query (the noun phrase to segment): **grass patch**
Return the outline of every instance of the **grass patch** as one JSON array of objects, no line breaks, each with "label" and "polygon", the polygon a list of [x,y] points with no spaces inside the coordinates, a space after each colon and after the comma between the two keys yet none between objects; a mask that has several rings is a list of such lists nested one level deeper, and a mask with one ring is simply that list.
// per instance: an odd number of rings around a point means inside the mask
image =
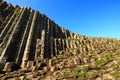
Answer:
[{"label": "grass patch", "polygon": [[79,74],[77,73],[72,73],[70,77],[77,79],[79,76]]},{"label": "grass patch", "polygon": [[97,68],[102,68],[102,66],[103,66],[107,63],[113,60],[113,59],[112,55],[108,55],[103,58],[99,59],[98,58],[95,62],[95,64]]},{"label": "grass patch", "polygon": [[64,72],[63,75],[63,77],[68,78],[66,77],[70,77],[70,73],[68,72]]},{"label": "grass patch", "polygon": [[14,8],[14,12],[17,16],[18,14],[19,16],[20,12],[17,7],[15,10]]},{"label": "grass patch", "polygon": [[30,80],[26,77],[25,76],[23,80]]},{"label": "grass patch", "polygon": [[77,70],[78,72],[83,71],[81,72],[86,72],[90,69],[89,68],[88,66],[84,66],[80,67],[82,66],[77,66]]},{"label": "grass patch", "polygon": [[120,72],[115,72],[110,74],[112,75],[110,76],[116,77],[120,77]]}]

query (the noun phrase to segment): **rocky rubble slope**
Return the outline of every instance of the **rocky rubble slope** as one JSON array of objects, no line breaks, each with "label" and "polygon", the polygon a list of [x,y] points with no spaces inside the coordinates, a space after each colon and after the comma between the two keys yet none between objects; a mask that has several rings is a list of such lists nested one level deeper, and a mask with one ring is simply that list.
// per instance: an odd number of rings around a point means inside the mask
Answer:
[{"label": "rocky rubble slope", "polygon": [[30,9],[32,8],[24,7],[14,6],[5,2],[1,0],[0,1],[0,80],[119,80],[120,78],[120,65],[119,67],[120,61],[120,40],[100,37],[100,38],[93,37],[89,37],[73,33],[72,32],[61,27],[45,15],[40,13],[37,11]]}]

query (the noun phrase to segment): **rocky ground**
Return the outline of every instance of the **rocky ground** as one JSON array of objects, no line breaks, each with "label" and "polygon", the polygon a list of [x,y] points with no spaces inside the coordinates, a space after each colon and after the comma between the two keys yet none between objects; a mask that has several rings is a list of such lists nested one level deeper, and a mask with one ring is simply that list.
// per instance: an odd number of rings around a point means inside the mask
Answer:
[{"label": "rocky ground", "polygon": [[[16,71],[11,72],[7,72],[3,74],[0,74],[0,79],[3,80],[9,79],[10,80],[119,80],[120,78],[120,46],[119,48],[120,41],[115,39],[108,39],[105,41],[100,39],[100,40],[92,42],[89,41],[90,40],[89,38],[85,40],[85,43],[87,44],[82,44],[78,45],[83,47],[79,47],[71,49],[67,49],[66,51],[59,51],[59,54],[54,57],[53,57],[50,59],[44,59],[44,61],[41,61],[39,69],[35,69],[35,67],[24,69],[20,69]],[[87,47],[88,42],[93,46],[93,49],[90,48],[90,51],[89,49],[88,45]],[[76,39],[72,39],[73,42]],[[85,51],[84,53],[84,49],[85,47]],[[82,51],[79,50],[83,49],[82,50]]]}]

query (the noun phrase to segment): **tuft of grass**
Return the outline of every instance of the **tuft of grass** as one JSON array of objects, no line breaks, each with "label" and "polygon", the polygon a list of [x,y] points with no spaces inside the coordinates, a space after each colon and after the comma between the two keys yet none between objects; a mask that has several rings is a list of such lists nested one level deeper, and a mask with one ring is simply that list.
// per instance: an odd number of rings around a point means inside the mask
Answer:
[{"label": "tuft of grass", "polygon": [[57,62],[53,60],[52,63],[54,65],[58,64],[57,63]]},{"label": "tuft of grass", "polygon": [[82,66],[77,66],[77,70],[78,72],[83,71],[81,72],[86,72],[90,69],[89,68],[88,66],[84,66],[80,67]]},{"label": "tuft of grass", "polygon": [[20,11],[16,8],[14,11],[15,14],[18,15],[20,14]]},{"label": "tuft of grass", "polygon": [[118,65],[117,64],[113,64],[110,66],[114,69],[116,69]]},{"label": "tuft of grass", "polygon": [[102,66],[103,66],[107,63],[113,60],[113,59],[112,55],[108,55],[103,58],[99,60],[97,59],[95,62],[96,67],[98,68],[102,68]]},{"label": "tuft of grass", "polygon": [[25,76],[23,80],[30,80],[26,77]]},{"label": "tuft of grass", "polygon": [[57,58],[62,59],[63,57],[63,55],[59,55],[61,54],[57,55]]},{"label": "tuft of grass", "polygon": [[56,76],[61,77],[62,75],[59,71],[58,73],[57,71]]},{"label": "tuft of grass", "polygon": [[116,77],[120,77],[120,72],[115,72],[110,74],[112,75],[110,76]]},{"label": "tuft of grass", "polygon": [[96,78],[94,77],[98,76],[98,74],[94,72],[89,72],[86,74],[86,78]]},{"label": "tuft of grass", "polygon": [[73,78],[77,79],[79,76],[80,75],[76,73],[72,73],[71,76]]},{"label": "tuft of grass", "polygon": [[70,77],[70,73],[68,72],[64,72],[63,75],[63,77]]}]

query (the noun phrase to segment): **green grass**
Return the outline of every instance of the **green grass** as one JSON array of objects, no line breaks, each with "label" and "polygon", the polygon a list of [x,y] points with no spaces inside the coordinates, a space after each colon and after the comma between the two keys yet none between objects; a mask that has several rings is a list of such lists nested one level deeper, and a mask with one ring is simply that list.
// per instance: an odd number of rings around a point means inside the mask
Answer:
[{"label": "green grass", "polygon": [[81,72],[86,72],[90,69],[89,68],[88,66],[84,66],[80,67],[82,66],[77,66],[77,70],[78,72],[83,71]]},{"label": "green grass", "polygon": [[63,77],[68,78],[66,77],[70,77],[70,73],[68,72],[64,72],[63,75]]},{"label": "green grass", "polygon": [[108,55],[100,59],[97,59],[95,62],[96,67],[100,68],[106,64],[107,63],[113,60],[113,59],[112,55]]},{"label": "green grass", "polygon": [[26,77],[25,76],[23,80],[30,80]]},{"label": "green grass", "polygon": [[120,77],[120,72],[115,72],[110,74],[112,75],[110,76],[116,77]]},{"label": "green grass", "polygon": [[17,15],[21,14],[20,13],[20,11],[16,8],[15,10],[14,8],[14,13]]},{"label": "green grass", "polygon": [[76,79],[80,76],[79,75],[78,73],[71,73],[71,77],[73,78],[77,78]]},{"label": "green grass", "polygon": [[63,57],[64,56],[60,54],[56,56],[58,57],[56,58],[62,59]]},{"label": "green grass", "polygon": [[58,64],[57,63],[57,62],[53,60],[52,63],[54,65]]},{"label": "green grass", "polygon": [[96,78],[94,77],[98,76],[98,74],[94,72],[90,72],[86,73],[86,78]]},{"label": "green grass", "polygon": [[116,69],[118,65],[117,64],[113,64],[111,65],[112,69]]}]

